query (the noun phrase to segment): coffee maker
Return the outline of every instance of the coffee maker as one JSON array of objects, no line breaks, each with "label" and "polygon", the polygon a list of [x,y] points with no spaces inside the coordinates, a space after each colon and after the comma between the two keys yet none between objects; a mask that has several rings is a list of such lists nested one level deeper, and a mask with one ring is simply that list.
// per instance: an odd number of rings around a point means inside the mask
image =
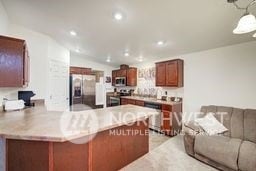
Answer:
[{"label": "coffee maker", "polygon": [[18,91],[18,98],[19,100],[23,100],[25,102],[25,106],[28,107],[32,107],[36,105],[33,103],[31,103],[31,97],[35,96],[35,93],[34,95],[33,91]]}]

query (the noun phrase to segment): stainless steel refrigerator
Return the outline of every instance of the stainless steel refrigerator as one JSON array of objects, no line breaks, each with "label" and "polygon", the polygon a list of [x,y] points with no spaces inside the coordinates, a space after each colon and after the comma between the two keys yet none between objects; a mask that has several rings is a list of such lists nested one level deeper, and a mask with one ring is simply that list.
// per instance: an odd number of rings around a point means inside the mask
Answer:
[{"label": "stainless steel refrigerator", "polygon": [[[70,76],[70,106],[72,106],[72,108],[70,109],[77,110],[81,110],[92,109],[97,108],[95,103],[96,101],[96,77],[93,75],[76,75],[74,74]],[[74,108],[78,107],[77,108],[77,109]]]}]

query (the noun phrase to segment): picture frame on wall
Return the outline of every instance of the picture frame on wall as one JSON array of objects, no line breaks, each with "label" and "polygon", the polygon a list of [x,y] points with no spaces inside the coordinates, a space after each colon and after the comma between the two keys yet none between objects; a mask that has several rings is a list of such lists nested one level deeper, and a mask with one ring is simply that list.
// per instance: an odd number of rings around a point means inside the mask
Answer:
[{"label": "picture frame on wall", "polygon": [[109,76],[106,76],[105,79],[105,83],[111,83],[111,79],[113,79]]}]

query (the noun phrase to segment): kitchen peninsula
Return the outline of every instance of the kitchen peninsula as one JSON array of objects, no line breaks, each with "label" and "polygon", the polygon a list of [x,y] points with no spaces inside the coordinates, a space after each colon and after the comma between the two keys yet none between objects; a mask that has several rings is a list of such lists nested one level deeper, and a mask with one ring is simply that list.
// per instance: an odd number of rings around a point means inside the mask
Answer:
[{"label": "kitchen peninsula", "polygon": [[[77,112],[49,112],[43,107],[37,107],[9,113],[0,112],[0,164],[0,170],[13,171],[64,171],[88,171],[106,170],[104,171],[118,170],[145,154],[149,152],[148,125],[148,118],[155,114],[156,110],[132,105],[122,106]],[[87,122],[76,131],[69,130],[74,123],[74,118],[68,116],[74,116],[78,115],[84,118],[90,118],[95,122]],[[63,133],[63,123],[68,123],[72,122],[65,127],[68,131]],[[126,132],[121,135],[120,132]],[[81,120],[77,120],[81,124]]]}]

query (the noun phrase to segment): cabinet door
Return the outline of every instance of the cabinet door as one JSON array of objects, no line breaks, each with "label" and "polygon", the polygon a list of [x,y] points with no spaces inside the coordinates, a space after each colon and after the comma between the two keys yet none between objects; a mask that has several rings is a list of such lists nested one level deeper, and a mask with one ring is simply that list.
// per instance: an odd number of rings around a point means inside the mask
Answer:
[{"label": "cabinet door", "polygon": [[125,69],[121,69],[123,70],[117,70],[116,73],[116,77],[126,77],[127,75],[127,70]]},{"label": "cabinet door", "polygon": [[113,70],[115,71],[112,71],[112,86],[115,86],[115,79],[117,76],[117,71]]},{"label": "cabinet door", "polygon": [[146,102],[142,101],[136,100],[135,105],[144,107],[145,103]]},{"label": "cabinet door", "polygon": [[116,73],[116,77],[121,77],[122,73],[121,75],[121,70],[117,70]]},{"label": "cabinet door", "polygon": [[169,61],[171,62],[167,62],[166,65],[166,86],[176,86],[174,87],[178,86],[178,61]]},{"label": "cabinet door", "polygon": [[89,68],[81,68],[81,74],[84,75],[90,75],[91,73],[91,69]]},{"label": "cabinet door", "polygon": [[70,74],[77,74],[81,75],[82,72],[81,68],[77,67],[70,67]]},{"label": "cabinet door", "polygon": [[137,86],[137,68],[131,68],[127,70],[127,86]]},{"label": "cabinet door", "polygon": [[171,122],[172,124],[172,116],[170,111],[163,110],[162,113],[162,117],[161,132],[162,130],[165,134],[170,135],[171,135],[172,126]]},{"label": "cabinet door", "polygon": [[166,63],[157,63],[156,66],[156,86],[165,86],[166,84]]},{"label": "cabinet door", "polygon": [[23,87],[24,79],[24,51],[24,41],[14,39],[1,36],[0,37],[0,87]]},{"label": "cabinet door", "polygon": [[135,105],[136,104],[135,101],[136,100],[128,99],[127,98],[127,103],[130,104]]},{"label": "cabinet door", "polygon": [[122,97],[121,101],[121,105],[127,105],[128,104],[127,99],[123,99]]}]

